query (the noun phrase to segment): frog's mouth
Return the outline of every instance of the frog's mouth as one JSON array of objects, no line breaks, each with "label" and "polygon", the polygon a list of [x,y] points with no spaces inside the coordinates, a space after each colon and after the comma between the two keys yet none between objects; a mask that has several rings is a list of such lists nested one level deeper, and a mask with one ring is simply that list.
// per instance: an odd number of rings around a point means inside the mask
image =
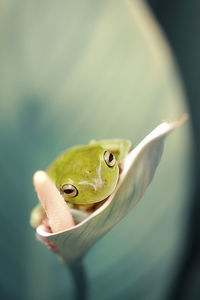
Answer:
[{"label": "frog's mouth", "polygon": [[[103,199],[99,201],[94,203],[82,204],[73,204],[73,208],[71,208],[72,213],[73,217],[75,217],[76,219],[77,214],[73,215],[77,209],[78,210],[81,211],[87,214],[87,216],[94,212],[95,211],[103,205],[116,190],[118,186],[123,169],[123,167],[122,163],[118,165],[119,169],[119,173],[116,184],[112,191]],[[70,203],[67,204],[70,206]]]}]

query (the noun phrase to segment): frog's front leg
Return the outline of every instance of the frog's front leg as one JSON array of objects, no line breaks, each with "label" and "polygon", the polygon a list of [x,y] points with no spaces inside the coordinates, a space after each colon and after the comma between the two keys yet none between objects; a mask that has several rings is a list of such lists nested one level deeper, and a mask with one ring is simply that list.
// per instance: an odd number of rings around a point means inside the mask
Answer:
[{"label": "frog's front leg", "polygon": [[46,217],[46,213],[42,205],[38,203],[33,209],[31,212],[30,219],[30,225],[34,228],[38,227],[43,221]]}]

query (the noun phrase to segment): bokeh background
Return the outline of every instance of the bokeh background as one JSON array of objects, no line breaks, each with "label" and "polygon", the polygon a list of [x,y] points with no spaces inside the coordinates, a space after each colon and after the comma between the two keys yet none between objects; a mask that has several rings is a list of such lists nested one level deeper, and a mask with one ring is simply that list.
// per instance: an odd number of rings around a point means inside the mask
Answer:
[{"label": "bokeh background", "polygon": [[[1,1],[0,20],[0,141],[1,190],[0,213],[1,238],[0,245],[0,283],[2,299],[53,299],[73,299],[74,287],[70,272],[59,261],[56,255],[47,250],[44,246],[36,241],[34,230],[29,227],[29,215],[37,200],[32,184],[32,175],[36,169],[45,169],[56,155],[71,145],[86,143],[91,139],[110,138],[118,137],[131,139],[135,145],[157,125],[164,120],[175,119],[185,112],[191,113],[191,107],[186,94],[187,84],[183,84],[177,64],[161,29],[146,2],[140,1],[99,1],[95,0],[77,1],[9,1]],[[185,246],[188,234],[194,190],[193,170],[194,144],[193,133],[194,123],[189,122],[168,137],[162,160],[151,185],[143,198],[133,211],[90,249],[85,258],[85,266],[88,274],[89,290],[88,299],[117,299],[158,300],[173,297],[177,286],[181,286],[179,278],[183,278],[180,271],[187,253]],[[162,26],[162,6],[158,6],[158,1],[150,1]],[[180,8],[179,12],[182,17],[188,10]]]},{"label": "bokeh background", "polygon": [[200,29],[200,20],[199,16],[200,8],[200,2],[197,0],[193,0],[189,2],[187,0],[179,1],[180,0],[172,1],[147,0],[154,12],[156,17],[163,29],[167,38],[170,43],[179,66],[187,95],[187,101],[191,117],[193,140],[193,153],[192,157],[193,163],[193,167],[192,192],[189,200],[191,203],[188,222],[186,224],[186,228],[184,244],[184,248],[181,266],[178,270],[176,278],[171,289],[171,297],[174,299],[199,299],[200,293],[200,226],[199,222],[200,216],[200,156],[200,120],[199,116],[200,108],[200,87],[199,83],[200,73],[200,37],[199,33]]}]

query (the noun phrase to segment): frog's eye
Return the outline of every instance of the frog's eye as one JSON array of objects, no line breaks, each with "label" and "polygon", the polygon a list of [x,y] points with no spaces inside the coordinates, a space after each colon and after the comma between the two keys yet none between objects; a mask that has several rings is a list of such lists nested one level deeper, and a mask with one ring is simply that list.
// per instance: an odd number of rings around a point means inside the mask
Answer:
[{"label": "frog's eye", "polygon": [[66,184],[64,184],[61,188],[62,192],[64,192],[68,197],[73,198],[71,197],[76,197],[78,195],[78,191],[74,185]]},{"label": "frog's eye", "polygon": [[104,159],[106,163],[108,166],[109,167],[113,167],[115,165],[116,159],[115,161],[115,156],[110,152],[109,151],[105,151],[104,154]]}]

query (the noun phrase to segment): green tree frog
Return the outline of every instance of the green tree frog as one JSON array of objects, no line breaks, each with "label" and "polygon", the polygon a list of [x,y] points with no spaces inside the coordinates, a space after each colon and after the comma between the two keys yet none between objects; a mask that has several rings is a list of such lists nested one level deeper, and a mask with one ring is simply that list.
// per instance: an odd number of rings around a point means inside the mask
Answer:
[{"label": "green tree frog", "polygon": [[[47,169],[47,173],[53,181],[65,200],[71,208],[86,210],[93,208],[107,198],[115,189],[119,179],[120,170],[122,169],[124,159],[130,150],[131,146],[130,140],[114,139],[112,140],[98,140],[100,141],[93,140],[87,145],[76,146],[68,149],[57,157],[50,165]],[[41,205],[37,205],[33,210],[31,214],[30,224],[34,227],[38,226],[41,222],[41,218],[45,215]]]}]

